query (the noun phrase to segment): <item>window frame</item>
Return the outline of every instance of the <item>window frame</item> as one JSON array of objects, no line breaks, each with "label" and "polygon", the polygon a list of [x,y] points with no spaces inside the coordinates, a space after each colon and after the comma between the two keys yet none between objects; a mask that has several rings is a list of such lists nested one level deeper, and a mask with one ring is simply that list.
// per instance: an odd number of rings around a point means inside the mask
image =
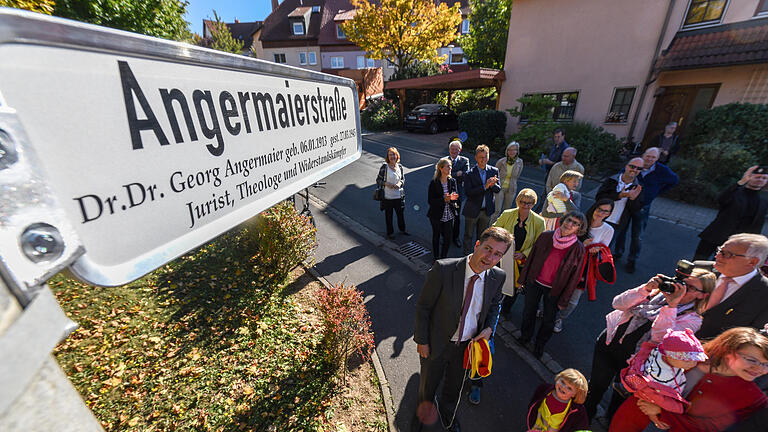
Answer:
[{"label": "window frame", "polygon": [[[294,21],[291,23],[292,29],[292,34],[295,35],[305,35],[305,32],[304,23],[300,21]],[[301,32],[299,33],[296,32],[296,27],[298,24],[301,28]]]},{"label": "window frame", "polygon": [[[523,96],[532,96],[536,95],[549,96],[557,96],[561,97],[565,95],[569,95],[576,94],[576,99],[572,107],[572,115],[568,118],[561,118],[555,114],[557,114],[562,105],[553,108],[553,121],[560,123],[572,123],[575,119],[575,111],[578,105],[578,101],[580,93],[579,89],[574,91],[548,92],[540,92],[524,93]],[[529,122],[523,113],[526,105],[522,105],[520,109],[521,113],[520,119],[520,123],[525,123]],[[561,102],[562,98],[558,100]]]},{"label": "window frame", "polygon": [[754,17],[764,17],[768,16],[768,0],[760,0],[754,14]]},{"label": "window frame", "polygon": [[[300,65],[306,65],[307,63],[307,52],[299,52],[298,56]],[[302,58],[303,56],[303,60],[302,62]]]},{"label": "window frame", "polygon": [[[628,86],[624,87],[615,87],[613,91],[608,110],[604,123],[609,124],[627,124],[629,119],[637,89],[637,86]],[[616,98],[619,92],[627,91],[632,89],[632,93],[629,102],[627,110],[624,114],[624,118],[622,121],[620,116],[618,121],[611,120],[613,112],[617,112],[615,108],[616,106]],[[620,105],[626,105],[625,103]]]},{"label": "window frame", "polygon": [[340,24],[335,24],[336,28],[336,38],[338,39],[345,40],[347,39],[346,35],[343,31],[343,29],[341,29]]},{"label": "window frame", "polygon": [[469,19],[468,18],[464,18],[466,19],[463,19],[461,24],[461,28],[460,32],[463,34],[468,34],[470,31]]},{"label": "window frame", "polygon": [[725,4],[723,8],[722,12],[720,16],[717,20],[712,20],[695,23],[687,24],[686,22],[692,6],[694,2],[705,2],[716,1],[714,0],[689,0],[684,14],[682,18],[681,30],[688,30],[709,27],[719,25],[721,24],[727,12],[728,8],[730,4],[730,0],[725,0]]},{"label": "window frame", "polygon": [[317,60],[316,53],[312,51],[308,51],[310,52],[307,52],[307,56],[308,64],[311,65],[315,65],[317,64]]},{"label": "window frame", "polygon": [[[285,53],[273,53],[274,62],[278,64],[286,64],[287,62],[286,56]],[[282,61],[279,60],[283,59],[282,60]]]},{"label": "window frame", "polygon": [[320,11],[320,6],[318,5],[313,5],[311,11],[313,13],[319,13]]},{"label": "window frame", "polygon": [[[342,56],[332,56],[331,55],[330,60],[331,69],[343,69],[344,67],[344,57]],[[337,60],[336,62],[337,63],[334,67],[334,59],[340,59],[340,65]]]},{"label": "window frame", "polygon": [[375,63],[375,59],[370,59],[372,58],[365,57],[365,64],[367,68],[374,68],[376,67]]},{"label": "window frame", "polygon": [[[449,54],[450,56],[450,64],[463,64],[465,61],[464,54],[463,52],[459,53],[450,52]],[[460,56],[461,60],[461,61],[456,62],[455,60],[454,62],[454,56]]]},{"label": "window frame", "polygon": [[361,69],[365,68],[365,56],[359,55],[357,56],[356,57],[356,63],[357,69]]}]

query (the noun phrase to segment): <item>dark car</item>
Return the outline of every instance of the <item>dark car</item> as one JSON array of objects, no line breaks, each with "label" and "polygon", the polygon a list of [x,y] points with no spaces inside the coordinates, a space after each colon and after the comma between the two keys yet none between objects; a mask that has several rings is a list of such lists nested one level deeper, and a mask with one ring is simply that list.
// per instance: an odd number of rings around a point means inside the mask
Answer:
[{"label": "dark car", "polygon": [[404,125],[407,130],[411,131],[419,129],[427,131],[433,134],[437,133],[442,130],[457,130],[457,115],[445,105],[437,104],[424,104],[416,107],[408,113],[405,119]]}]

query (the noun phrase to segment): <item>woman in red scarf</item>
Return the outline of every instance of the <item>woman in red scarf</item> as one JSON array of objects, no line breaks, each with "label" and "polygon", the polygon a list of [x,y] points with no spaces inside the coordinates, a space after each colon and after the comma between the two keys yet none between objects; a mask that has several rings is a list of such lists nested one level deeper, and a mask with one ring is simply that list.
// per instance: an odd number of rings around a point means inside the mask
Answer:
[{"label": "woman in red scarf", "polygon": [[578,235],[583,235],[587,229],[587,222],[584,214],[577,211],[570,211],[560,218],[560,225],[556,230],[543,232],[537,240],[520,274],[519,280],[522,286],[522,291],[525,295],[525,303],[522,319],[520,343],[526,345],[531,341],[535,328],[536,310],[540,300],[544,297],[544,316],[533,347],[533,354],[539,359],[543,353],[544,347],[552,334],[557,311],[565,308],[579,280],[585,252],[583,244],[577,240]]}]

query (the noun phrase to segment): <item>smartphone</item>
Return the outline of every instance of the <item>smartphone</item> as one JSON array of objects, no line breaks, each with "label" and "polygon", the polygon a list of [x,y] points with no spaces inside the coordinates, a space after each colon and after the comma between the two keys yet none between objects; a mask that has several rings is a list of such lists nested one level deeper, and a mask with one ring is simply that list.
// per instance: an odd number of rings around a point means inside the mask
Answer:
[{"label": "smartphone", "polygon": [[626,191],[629,191],[634,189],[637,188],[638,185],[637,184],[633,184],[631,185],[626,188]]}]

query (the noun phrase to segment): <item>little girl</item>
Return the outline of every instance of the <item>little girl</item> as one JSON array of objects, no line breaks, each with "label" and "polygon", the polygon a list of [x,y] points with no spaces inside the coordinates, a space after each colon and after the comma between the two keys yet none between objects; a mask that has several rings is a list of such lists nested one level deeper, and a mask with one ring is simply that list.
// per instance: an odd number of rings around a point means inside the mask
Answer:
[{"label": "little girl", "polygon": [[577,171],[569,170],[562,174],[557,185],[551,190],[547,196],[547,204],[546,211],[541,213],[545,220],[546,230],[554,230],[557,226],[557,220],[569,210],[565,203],[571,200],[571,192],[577,189],[581,180],[584,176]]},{"label": "little girl", "polygon": [[527,418],[527,425],[528,431],[547,432],[571,432],[589,428],[589,421],[583,403],[589,390],[586,378],[577,370],[568,368],[562,371],[555,378],[555,384],[542,384],[536,389],[529,405],[529,410]]},{"label": "little girl", "polygon": [[[668,330],[661,342],[657,346],[652,343],[644,342],[639,350],[629,361],[629,366],[621,371],[621,380],[625,388],[634,395],[624,402],[638,410],[637,399],[648,401],[667,411],[680,414],[684,412],[689,403],[683,396],[686,383],[685,372],[708,358],[701,344],[690,328],[682,331]],[[651,420],[639,413],[638,417],[634,415],[615,416],[610,426],[609,432],[614,431],[628,432],[635,431],[639,432],[645,429]],[[644,419],[639,423],[635,420]]]}]

